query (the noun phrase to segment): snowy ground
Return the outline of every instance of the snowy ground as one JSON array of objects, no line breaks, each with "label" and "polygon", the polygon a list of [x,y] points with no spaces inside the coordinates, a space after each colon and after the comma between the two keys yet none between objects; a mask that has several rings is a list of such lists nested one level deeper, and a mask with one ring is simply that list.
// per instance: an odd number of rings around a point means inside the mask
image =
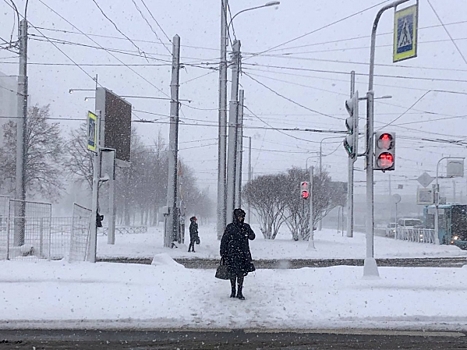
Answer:
[{"label": "snowy ground", "polygon": [[[200,270],[186,269],[171,258],[191,256],[217,258],[219,245],[214,230],[200,225],[201,244],[195,253],[188,253],[185,246],[175,249],[162,248],[162,231],[156,227],[146,234],[118,235],[115,246],[106,245],[106,236],[99,237],[98,257],[156,257],[152,265],[101,263],[78,263],[70,264],[65,261],[50,262],[37,260],[0,262],[0,328],[30,327],[35,328],[184,328],[216,329],[221,328],[289,329],[358,328],[467,330],[467,296],[467,268],[405,268],[379,267],[380,278],[363,278],[363,267],[344,267],[259,270],[245,277],[245,301],[229,298],[230,282],[214,279],[214,270]],[[265,241],[260,235],[250,244],[254,259],[291,258],[365,258],[365,235],[357,232],[353,238],[344,237],[335,231],[324,230],[315,234],[315,251],[305,242],[293,242],[287,234],[274,241]],[[465,256],[466,252],[452,246],[438,246],[397,241],[382,237],[375,237],[375,258],[399,257]]]}]

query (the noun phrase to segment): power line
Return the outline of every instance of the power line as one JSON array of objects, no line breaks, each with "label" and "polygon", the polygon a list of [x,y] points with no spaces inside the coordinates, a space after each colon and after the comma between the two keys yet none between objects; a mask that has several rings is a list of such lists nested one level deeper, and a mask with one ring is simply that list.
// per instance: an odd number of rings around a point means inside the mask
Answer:
[{"label": "power line", "polygon": [[[337,43],[350,41],[363,39],[367,40],[372,36],[368,35],[363,35],[365,36],[360,36],[342,39],[330,40],[309,44],[301,45],[300,46],[288,47],[275,50],[269,50],[272,52],[301,48],[313,46],[319,46],[333,44]],[[440,27],[443,25],[431,25],[429,26],[419,27],[417,31],[422,31],[422,30]],[[444,24],[447,26],[452,25],[465,24],[467,21],[457,21]],[[392,32],[377,33],[376,35],[377,37],[382,36],[389,35],[393,36],[395,32],[391,31]]]},{"label": "power line", "polygon": [[[132,0],[133,3],[136,8],[149,27],[156,37],[164,47],[169,53],[171,56],[172,54],[172,53],[168,47],[164,44],[160,38],[157,33],[144,15],[139,7],[136,3],[135,0]],[[144,6],[146,6],[143,0],[140,0],[143,2]],[[145,8],[149,11],[147,7]],[[151,15],[152,17],[152,14]],[[157,24],[157,21],[156,22]]]},{"label": "power line", "polygon": [[344,17],[321,27],[306,33],[294,38],[280,44],[272,47],[266,50],[260,52],[250,57],[255,57],[267,52],[268,52],[277,48],[283,46],[300,39],[332,26],[339,23],[356,16],[369,10],[379,6],[385,2],[386,2],[386,0],[365,9]]},{"label": "power line", "polygon": [[103,10],[99,5],[96,0],[92,0],[93,2],[100,11],[103,16],[112,24],[119,33],[123,36],[137,49],[139,53],[143,54],[143,56],[145,56],[145,52],[138,47],[133,41],[133,40],[126,35],[126,34],[121,31],[113,20],[109,18]]},{"label": "power line", "polygon": [[[161,89],[159,88],[146,78],[130,67],[127,66],[128,70],[129,69],[135,74],[152,86],[161,93],[167,97],[169,97],[167,93],[166,93]],[[69,24],[74,28],[84,34],[79,28],[74,25],[60,14],[53,9],[51,8],[41,0],[38,1],[40,2],[50,10]],[[110,52],[108,52],[111,56],[118,60],[121,64],[126,64],[116,56]],[[87,36],[89,40],[100,46],[95,40],[90,37]]]},{"label": "power line", "polygon": [[292,103],[312,112],[334,119],[341,120],[339,121],[343,120],[343,118],[339,118],[310,108],[303,105],[279,93],[264,84],[251,76],[248,73],[244,72],[245,75],[262,86],[264,87],[278,96]]},{"label": "power line", "polygon": [[[96,37],[112,39],[121,40],[127,40],[124,38],[114,36],[98,34],[86,33],[82,33],[74,31],[67,30],[61,29],[41,27],[37,27],[40,29],[47,30],[45,31],[50,31],[59,32],[67,34],[72,34],[88,36],[92,37]],[[189,48],[214,51],[219,51],[219,49],[217,48],[213,48],[197,46],[185,45],[181,45],[182,48]],[[131,39],[135,42],[149,43],[159,45],[166,45],[166,43],[154,42],[156,41],[151,40],[135,39]]]},{"label": "power line", "polygon": [[141,1],[148,12],[159,28],[163,33],[169,42],[173,42],[171,40],[155,18],[150,10],[147,6],[144,0],[141,0]]},{"label": "power line", "polygon": [[465,64],[466,63],[467,65],[467,61],[465,57],[456,43],[449,32],[446,27],[443,23],[441,19],[429,0],[427,0],[431,8],[439,21],[443,27],[449,37],[451,41],[454,45],[456,49],[462,58]]},{"label": "power line", "polygon": [[[262,67],[274,69],[280,69],[298,71],[304,71],[321,73],[332,74],[348,75],[350,72],[340,71],[334,71],[330,70],[316,69],[297,67],[291,67],[272,65],[266,65],[254,63],[252,64],[246,63],[243,65],[247,65],[255,67],[259,66]],[[373,76],[378,77],[394,79],[408,79],[428,81],[439,81],[448,82],[467,83],[467,80],[452,79],[442,78],[438,78],[416,77],[412,76],[392,75],[376,74]],[[357,76],[362,76],[367,77],[369,73],[356,73]]]}]

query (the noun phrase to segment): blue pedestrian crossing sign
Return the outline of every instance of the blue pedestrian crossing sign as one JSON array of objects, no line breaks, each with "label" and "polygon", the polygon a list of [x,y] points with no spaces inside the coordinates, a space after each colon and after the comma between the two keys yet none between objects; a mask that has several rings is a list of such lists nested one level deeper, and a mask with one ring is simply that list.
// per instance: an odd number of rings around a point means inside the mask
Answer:
[{"label": "blue pedestrian crossing sign", "polygon": [[417,41],[418,19],[418,5],[414,5],[395,12],[394,23],[394,32],[393,55],[393,62],[397,62],[403,60],[415,57],[417,56]]},{"label": "blue pedestrian crossing sign", "polygon": [[87,149],[93,152],[97,153],[98,143],[98,119],[97,115],[89,111],[88,112],[87,119],[88,123],[87,134]]}]

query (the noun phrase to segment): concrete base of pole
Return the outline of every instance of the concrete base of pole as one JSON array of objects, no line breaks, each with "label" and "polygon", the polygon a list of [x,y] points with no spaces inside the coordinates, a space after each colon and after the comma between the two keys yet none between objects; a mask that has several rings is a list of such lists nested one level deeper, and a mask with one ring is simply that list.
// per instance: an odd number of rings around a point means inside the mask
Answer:
[{"label": "concrete base of pole", "polygon": [[376,262],[377,261],[373,258],[365,258],[364,261],[364,272],[363,276],[366,277],[374,277],[379,278],[379,274],[378,269]]}]

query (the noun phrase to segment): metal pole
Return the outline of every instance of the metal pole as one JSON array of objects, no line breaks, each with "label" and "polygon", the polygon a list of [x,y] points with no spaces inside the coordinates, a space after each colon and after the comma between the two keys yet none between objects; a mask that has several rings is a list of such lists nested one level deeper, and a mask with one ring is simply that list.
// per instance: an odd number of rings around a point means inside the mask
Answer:
[{"label": "metal pole", "polygon": [[219,76],[219,106],[218,155],[218,176],[217,199],[217,238],[220,240],[223,234],[226,224],[226,154],[227,132],[227,61],[226,57],[227,35],[227,14],[228,0],[221,0],[221,24],[220,53]]},{"label": "metal pole", "polygon": [[164,239],[164,247],[172,247],[173,243],[177,239],[178,223],[177,198],[177,175],[178,139],[179,107],[179,87],[180,37],[176,34],[173,39],[173,56],[172,67],[171,90],[170,115],[169,151],[168,174],[168,181],[167,204],[169,208],[169,217]]},{"label": "metal pole", "polygon": [[374,256],[374,199],[373,176],[373,165],[374,161],[373,157],[374,107],[374,93],[373,89],[374,73],[375,48],[376,32],[379,20],[384,11],[397,6],[410,0],[398,0],[381,8],[378,12],[375,18],[372,29],[371,38],[369,76],[369,82],[367,96],[367,132],[366,136],[367,140],[366,145],[366,177],[367,199],[367,218],[366,229],[367,227],[366,242],[367,246],[366,248],[367,254],[364,263],[364,276],[379,276],[377,265]]},{"label": "metal pole", "polygon": [[[248,137],[249,141],[249,145],[248,164],[248,182],[250,183],[252,180],[252,175],[251,158],[251,154],[252,138],[250,137]],[[248,221],[251,222],[251,209],[249,201],[248,204]]]},{"label": "metal pole", "polygon": [[115,189],[115,163],[116,165],[115,158],[116,152],[111,150],[111,163],[112,165],[111,170],[112,174],[108,174],[109,178],[109,211],[108,216],[109,214],[108,227],[108,237],[107,244],[115,244],[115,228],[116,220]]},{"label": "metal pole", "polygon": [[100,175],[101,151],[101,141],[102,139],[100,134],[101,126],[101,111],[96,110],[97,120],[97,128],[96,132],[98,140],[97,141],[96,154],[92,153],[93,159],[93,170],[92,195],[91,216],[90,235],[90,239],[88,248],[87,261],[94,263],[96,262],[97,248],[97,224],[98,200],[98,196],[99,188],[98,190]]},{"label": "metal pole", "polygon": [[25,208],[26,192],[25,185],[26,181],[27,145],[27,127],[28,89],[27,66],[27,43],[28,31],[26,18],[20,21],[18,30],[19,48],[19,71],[18,82],[17,109],[18,117],[23,119],[18,119],[17,128],[16,155],[16,186],[15,190],[16,198],[20,200],[15,207],[15,215],[16,219],[14,235],[14,244],[18,246],[24,244],[25,228]]},{"label": "metal pole", "polygon": [[227,210],[227,221],[231,223],[235,201],[235,180],[236,146],[237,136],[238,102],[239,77],[240,63],[241,58],[240,55],[240,41],[236,40],[233,45],[233,54],[232,77],[231,99],[229,106],[229,125],[228,146],[227,169],[227,202],[226,206]]},{"label": "metal pole", "polygon": [[[353,237],[354,212],[353,200],[354,194],[354,164],[356,160],[357,156],[354,157],[356,158],[348,157],[348,177],[347,200],[347,237]],[[355,71],[351,71],[350,97],[354,96],[355,90]],[[358,154],[358,148],[354,153]],[[359,117],[357,112],[356,118]],[[357,135],[354,137],[358,137],[358,133]]]},{"label": "metal pole", "polygon": [[242,181],[243,159],[243,112],[244,94],[244,90],[240,90],[239,93],[238,121],[237,126],[237,143],[236,158],[235,181],[235,207],[237,208],[241,207],[241,199]]},{"label": "metal pole", "polygon": [[314,217],[313,212],[313,167],[310,167],[309,172],[310,176],[310,180],[309,201],[309,209],[310,213],[309,218],[309,223],[310,233],[309,244],[308,249],[316,249],[314,243],[314,228],[313,221]]}]

